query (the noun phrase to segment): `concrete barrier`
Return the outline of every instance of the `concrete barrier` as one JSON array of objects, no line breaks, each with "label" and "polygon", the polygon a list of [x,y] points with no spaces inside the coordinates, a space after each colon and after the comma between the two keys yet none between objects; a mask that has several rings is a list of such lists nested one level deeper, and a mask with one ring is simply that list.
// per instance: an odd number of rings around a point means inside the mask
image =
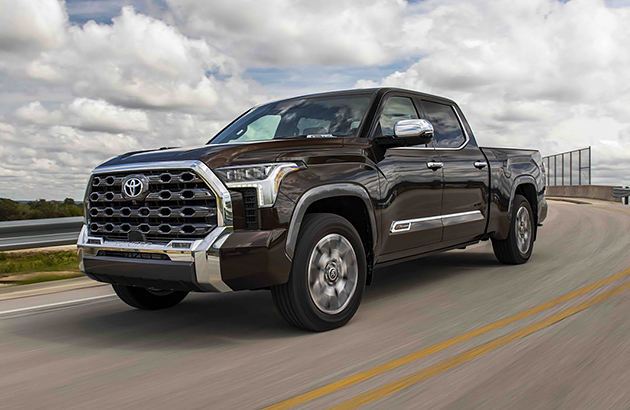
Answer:
[{"label": "concrete barrier", "polygon": [[592,185],[582,185],[580,186],[548,186],[547,189],[546,195],[550,197],[565,197],[582,198],[597,199],[616,202],[621,202],[621,198],[615,198],[613,195],[613,189],[616,188],[612,186]]}]

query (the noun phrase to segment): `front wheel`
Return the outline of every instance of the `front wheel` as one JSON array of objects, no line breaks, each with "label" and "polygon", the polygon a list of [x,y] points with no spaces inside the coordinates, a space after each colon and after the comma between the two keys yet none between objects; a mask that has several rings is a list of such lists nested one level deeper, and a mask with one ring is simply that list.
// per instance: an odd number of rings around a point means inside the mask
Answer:
[{"label": "front wheel", "polygon": [[522,264],[528,261],[532,254],[534,242],[535,226],[534,218],[531,206],[525,197],[517,194],[514,199],[514,204],[512,212],[508,237],[503,240],[492,240],[493,249],[496,257],[501,262],[505,264]]},{"label": "front wheel", "polygon": [[121,300],[130,306],[140,309],[147,310],[155,310],[169,308],[174,306],[181,302],[188,294],[188,292],[178,291],[151,289],[114,284],[112,285],[115,292]]},{"label": "front wheel", "polygon": [[299,236],[294,257],[291,275],[288,283],[272,287],[272,296],[277,309],[286,320],[294,326],[313,331],[325,331],[343,326],[353,317],[359,306],[366,283],[367,261],[362,241],[355,228],[345,219],[335,214],[309,214],[305,217]]}]

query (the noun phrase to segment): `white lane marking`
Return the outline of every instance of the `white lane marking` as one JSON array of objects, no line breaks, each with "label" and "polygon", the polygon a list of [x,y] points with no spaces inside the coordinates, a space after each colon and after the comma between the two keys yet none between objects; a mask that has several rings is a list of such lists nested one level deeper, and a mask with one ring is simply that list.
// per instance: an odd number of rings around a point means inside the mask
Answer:
[{"label": "white lane marking", "polygon": [[101,299],[108,298],[115,296],[115,294],[105,295],[92,297],[68,301],[49,304],[16,309],[8,310],[4,311],[0,311],[0,316],[8,314],[18,313],[49,308],[64,306],[69,306],[77,304],[83,302]]}]

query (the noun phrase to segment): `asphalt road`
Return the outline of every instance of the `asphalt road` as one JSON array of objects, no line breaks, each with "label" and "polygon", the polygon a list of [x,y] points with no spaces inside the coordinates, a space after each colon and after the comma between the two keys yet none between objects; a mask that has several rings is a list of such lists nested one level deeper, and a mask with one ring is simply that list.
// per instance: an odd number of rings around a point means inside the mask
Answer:
[{"label": "asphalt road", "polygon": [[379,270],[356,317],[344,328],[321,334],[306,333],[287,326],[274,310],[269,291],[193,295],[171,310],[156,312],[135,311],[117,300],[106,286],[0,301],[0,409],[255,409],[273,405],[277,408],[470,409],[630,409],[630,207],[600,203],[592,205],[551,202],[549,217],[540,231],[532,259],[526,265],[505,267],[496,261],[488,243]]}]

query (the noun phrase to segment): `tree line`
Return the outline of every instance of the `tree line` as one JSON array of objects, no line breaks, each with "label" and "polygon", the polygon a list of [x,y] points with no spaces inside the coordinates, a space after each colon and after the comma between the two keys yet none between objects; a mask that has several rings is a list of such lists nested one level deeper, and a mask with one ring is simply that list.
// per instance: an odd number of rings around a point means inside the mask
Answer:
[{"label": "tree line", "polygon": [[63,201],[49,201],[42,199],[26,203],[18,202],[5,198],[0,198],[0,221],[8,221],[34,219],[55,218],[64,217],[79,216],[83,215],[83,208],[81,203],[77,203],[72,198],[67,198]]}]

